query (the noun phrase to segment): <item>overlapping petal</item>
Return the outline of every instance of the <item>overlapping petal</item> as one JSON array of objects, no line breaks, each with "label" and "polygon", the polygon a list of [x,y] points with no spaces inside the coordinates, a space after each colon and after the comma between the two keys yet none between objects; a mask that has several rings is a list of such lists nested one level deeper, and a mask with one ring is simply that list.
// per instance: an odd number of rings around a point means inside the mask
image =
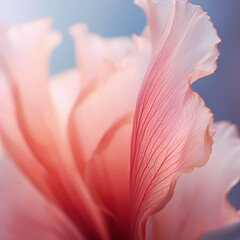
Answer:
[{"label": "overlapping petal", "polygon": [[0,190],[1,194],[0,211],[0,239],[9,240],[23,239],[28,240],[37,239],[35,240],[50,239],[63,240],[68,239],[77,240],[81,240],[85,239],[74,227],[64,215],[56,209],[56,207],[48,201],[40,193],[29,181],[3,153],[1,148],[0,151]]},{"label": "overlapping petal", "polygon": [[109,38],[104,38],[92,33],[90,34],[86,25],[84,24],[77,24],[70,28],[70,32],[73,37],[75,44],[76,52],[76,56],[79,74],[81,77],[83,85],[87,85],[94,78],[95,78],[99,71],[102,66],[102,61],[108,61],[116,65],[118,65],[129,53],[131,49],[132,45],[131,39],[127,37]]},{"label": "overlapping petal", "polygon": [[97,239],[101,236],[107,238],[105,227],[101,214],[91,198],[80,177],[75,165],[73,157],[69,148],[68,140],[62,133],[59,120],[56,113],[56,109],[51,97],[48,82],[48,68],[50,55],[53,48],[59,41],[59,36],[54,32],[50,31],[51,21],[47,20],[43,20],[12,27],[1,33],[0,42],[0,56],[1,85],[5,86],[1,90],[1,95],[5,99],[1,103],[1,137],[5,148],[14,161],[18,164],[25,173],[41,191],[67,215],[83,234],[91,236]]},{"label": "overlapping petal", "polygon": [[67,139],[66,133],[67,135],[67,126],[69,118],[72,108],[74,105],[81,90],[81,80],[79,76],[78,71],[77,69],[70,69],[62,73],[56,75],[51,78],[49,83],[50,85],[50,92],[54,103],[56,108],[56,113],[62,127],[63,134],[64,134]]},{"label": "overlapping petal", "polygon": [[198,7],[191,4],[186,1],[164,0],[157,1],[147,0],[136,1],[145,11],[148,19],[153,47],[152,55],[144,81],[139,94],[135,116],[132,140],[131,161],[131,224],[132,230],[131,239],[137,239],[140,235],[144,238],[145,225],[148,217],[162,209],[172,196],[176,180],[181,173],[192,171],[193,167],[199,167],[204,165],[208,159],[211,152],[212,138],[214,131],[212,115],[198,95],[191,90],[190,84],[200,77],[210,74],[216,69],[216,60],[219,54],[216,47],[219,39],[207,15]]},{"label": "overlapping petal", "polygon": [[[227,195],[232,186],[238,182],[240,177],[239,169],[240,167],[240,140],[236,128],[228,123],[217,123],[217,132],[214,138],[213,152],[207,164],[202,169],[196,169],[193,173],[182,176],[179,180],[173,197],[167,206],[159,213],[151,218],[149,222],[149,235],[151,231],[151,239],[181,239],[187,240],[194,239],[199,239],[207,232],[233,223],[240,222],[240,216],[235,208],[230,205],[227,200]],[[224,229],[220,233],[224,236]],[[225,229],[226,233],[230,227]]]},{"label": "overlapping petal", "polygon": [[[87,70],[83,67],[86,65],[91,66],[91,73],[93,75],[86,85],[83,79],[83,88],[76,103],[72,111],[69,122],[69,135],[72,148],[75,157],[77,161],[79,171],[83,174],[86,163],[90,158],[98,143],[108,129],[121,117],[134,110],[138,93],[147,65],[150,56],[151,46],[149,40],[145,37],[141,38],[135,37],[133,42],[126,38],[106,39],[98,37],[85,31],[79,35],[83,38],[77,37],[75,39],[81,41],[76,46],[82,50],[77,56],[85,63],[80,64],[80,72]],[[83,73],[82,79],[87,78],[84,75],[88,73]],[[80,32],[79,27],[73,31]],[[118,54],[122,52],[125,54]]]},{"label": "overlapping petal", "polygon": [[96,200],[100,205],[106,214],[107,219],[111,236],[111,239],[128,239],[129,235],[129,189],[130,183],[129,179],[130,175],[130,148],[133,114],[127,114],[116,122],[106,133],[98,145],[87,167],[87,182]]},{"label": "overlapping petal", "polygon": [[[219,53],[216,47],[219,39],[208,17],[200,8],[185,1],[167,0],[135,0],[143,8],[148,18],[149,26],[141,37],[134,36],[132,41],[126,38],[105,39],[89,33],[85,25],[78,25],[70,29],[76,44],[78,68],[59,75],[48,85],[48,65],[51,52],[60,39],[58,34],[49,30],[51,24],[49,20],[0,29],[0,133],[5,149],[34,185],[48,199],[44,199],[32,186],[26,186],[26,179],[18,174],[20,180],[29,192],[29,198],[36,199],[35,206],[43,207],[42,215],[37,213],[31,219],[29,211],[25,211],[26,223],[36,220],[37,224],[22,236],[28,240],[36,236],[35,227],[41,225],[44,230],[39,236],[43,238],[53,235],[56,239],[70,238],[83,239],[136,239],[145,238],[145,229],[148,218],[160,210],[162,212],[149,220],[147,238],[180,239],[188,239],[201,236],[205,232],[239,220],[235,210],[223,201],[216,200],[217,204],[211,207],[211,218],[199,227],[194,227],[196,216],[200,222],[205,217],[196,206],[205,207],[206,202],[201,202],[206,183],[202,181],[198,170],[191,177],[195,179],[189,183],[186,175],[180,183],[175,196],[170,203],[166,206],[172,196],[177,178],[183,173],[192,171],[194,167],[204,166],[210,155],[214,130],[212,114],[198,95],[191,90],[191,84],[199,78],[214,72]],[[220,199],[232,178],[238,176],[236,171],[226,176],[215,195],[215,199]],[[224,125],[218,125],[224,137],[217,144],[223,149],[232,148],[223,142],[232,139]],[[9,214],[22,212],[22,201],[11,209],[6,204]],[[203,174],[209,175],[217,162],[208,164]],[[224,162],[221,168],[211,176],[217,178],[228,165]],[[23,226],[11,226],[21,237]],[[3,185],[9,197],[20,192],[13,193],[14,187],[8,189]],[[48,230],[43,220],[49,215],[50,223]],[[132,132],[132,116],[128,113],[134,111],[136,106]],[[193,213],[183,210],[192,204]],[[193,182],[198,185],[199,191],[194,190]],[[172,232],[165,231],[171,226]],[[130,140],[132,133],[132,139],[130,153]],[[90,188],[92,197],[86,188]],[[66,232],[59,227],[66,227]],[[238,145],[234,139],[234,147]]]}]

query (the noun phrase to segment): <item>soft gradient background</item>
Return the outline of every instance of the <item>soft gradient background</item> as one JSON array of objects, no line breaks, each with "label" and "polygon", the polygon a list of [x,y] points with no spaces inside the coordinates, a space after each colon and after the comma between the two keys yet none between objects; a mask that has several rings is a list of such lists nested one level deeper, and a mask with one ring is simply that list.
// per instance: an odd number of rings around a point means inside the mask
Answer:
[{"label": "soft gradient background", "polygon": [[[68,34],[68,27],[79,22],[84,22],[88,24],[90,31],[109,37],[116,36],[136,34],[140,34],[146,24],[146,20],[142,11],[133,4],[132,0],[33,0],[0,0],[0,22],[8,24],[12,24],[50,16],[55,19],[54,27],[62,32],[63,36],[63,42],[61,46],[56,49],[53,55],[51,65],[51,75],[67,68],[75,66],[73,43],[71,38]],[[240,81],[239,77],[240,73],[240,13],[240,0],[190,0],[190,2],[201,5],[204,10],[207,11],[217,30],[222,41],[219,46],[221,54],[218,63],[218,69],[214,75],[205,78],[195,84],[194,88],[202,97],[215,115],[215,120],[227,120],[237,124],[240,128]],[[234,188],[230,195],[230,201],[238,208],[240,208],[240,186]]]}]

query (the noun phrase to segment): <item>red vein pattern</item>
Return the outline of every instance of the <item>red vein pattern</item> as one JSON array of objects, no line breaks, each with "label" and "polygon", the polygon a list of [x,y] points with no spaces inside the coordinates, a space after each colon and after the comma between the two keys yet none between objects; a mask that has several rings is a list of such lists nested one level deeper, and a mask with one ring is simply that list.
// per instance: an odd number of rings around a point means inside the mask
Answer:
[{"label": "red vein pattern", "polygon": [[131,151],[131,174],[130,178],[131,184],[130,188],[131,200],[131,239],[144,238],[145,225],[148,217],[162,209],[172,196],[176,180],[181,173],[192,171],[193,167],[203,166],[209,158],[212,147],[212,137],[214,133],[213,116],[200,97],[191,90],[190,84],[199,78],[213,73],[216,68],[216,60],[219,54],[216,45],[220,41],[207,15],[201,8],[184,1],[169,0],[165,1],[140,0],[136,1],[144,10],[148,19],[152,43],[152,56],[139,95],[134,120]]},{"label": "red vein pattern", "polygon": [[[227,200],[227,195],[231,188],[239,181],[240,153],[240,141],[238,136],[238,132],[236,127],[226,122],[216,123],[217,131],[214,137],[214,141],[213,150],[210,158],[206,165],[202,168],[196,169],[193,173],[182,176],[178,182],[173,197],[167,206],[157,214],[151,217],[147,227],[147,232],[152,235],[148,239],[157,239],[166,240],[177,239],[182,240],[201,239],[205,233],[240,221],[240,216],[237,210],[231,206]],[[233,237],[223,239],[235,239]],[[220,237],[212,238],[213,239],[220,239]],[[225,233],[223,228],[221,234]]]}]

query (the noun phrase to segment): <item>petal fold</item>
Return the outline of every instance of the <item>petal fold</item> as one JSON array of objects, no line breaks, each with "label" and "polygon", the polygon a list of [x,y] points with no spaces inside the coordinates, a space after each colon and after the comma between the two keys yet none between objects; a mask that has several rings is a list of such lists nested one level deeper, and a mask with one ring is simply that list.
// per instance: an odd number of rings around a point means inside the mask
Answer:
[{"label": "petal fold", "polygon": [[75,43],[76,53],[76,57],[79,73],[82,79],[83,85],[87,85],[92,79],[96,77],[97,72],[98,72],[102,62],[106,60],[113,63],[113,64],[118,65],[128,54],[131,49],[132,45],[131,39],[127,37],[109,38],[104,38],[92,33],[89,33],[86,24],[77,24],[70,28],[70,32],[73,37]]},{"label": "petal fold", "polygon": [[[95,74],[86,84],[83,79],[83,87],[71,113],[69,124],[69,135],[73,153],[76,159],[80,173],[83,174],[86,165],[101,139],[108,130],[116,121],[124,116],[128,113],[134,110],[138,93],[147,65],[151,51],[151,46],[149,40],[145,37],[135,37],[133,42],[128,39],[126,44],[126,38],[107,39],[98,37],[92,34],[84,32],[87,36],[82,37],[92,39],[78,44],[83,43],[78,58],[82,58],[86,65],[97,64],[87,58],[94,59],[98,62],[98,67],[92,67],[91,72]],[[96,48],[95,44],[101,50],[97,51],[100,55],[95,56],[91,51]],[[80,72],[84,71],[85,64],[80,65]],[[126,51],[126,46],[131,42],[130,50]],[[118,56],[120,51],[123,51],[125,54]],[[84,78],[83,74],[81,77]]]},{"label": "petal fold", "polygon": [[[70,114],[73,107],[76,101],[81,88],[80,78],[77,69],[70,69],[54,76],[50,79],[50,92],[54,103],[56,107],[56,113],[60,122],[62,126],[63,134],[66,135],[67,131],[67,126]],[[67,135],[66,138],[68,137]]]},{"label": "petal fold", "polygon": [[130,190],[131,198],[131,239],[145,238],[145,225],[148,217],[162,209],[172,197],[175,184],[177,179],[182,173],[191,171],[195,167],[203,166],[207,161],[210,155],[213,141],[212,137],[214,133],[213,116],[200,97],[191,90],[190,84],[199,78],[212,73],[216,68],[216,60],[219,54],[216,45],[220,41],[206,13],[199,7],[191,4],[186,1],[164,0],[155,1],[151,0],[138,0],[137,3],[143,8],[147,15],[152,43],[152,55],[138,98],[134,121],[131,154],[131,186]]},{"label": "petal fold", "polygon": [[0,81],[4,88],[1,88],[1,97],[3,97],[1,104],[0,119],[1,123],[0,127],[1,137],[4,147],[8,153],[24,172],[42,192],[49,199],[86,235],[97,239],[101,236],[104,240],[108,238],[102,216],[99,210],[96,206],[86,188],[76,168],[74,159],[70,150],[68,141],[61,130],[61,126],[62,120],[59,120],[59,116],[50,91],[48,72],[49,61],[52,50],[59,42],[60,38],[58,34],[50,30],[52,20],[47,19],[14,26],[6,29],[0,36]]},{"label": "petal fold", "polygon": [[29,240],[35,239],[37,240],[48,239],[65,240],[63,239],[81,240],[85,239],[74,227],[62,213],[58,211],[56,207],[48,201],[42,195],[14,165],[3,153],[0,148],[0,190],[1,194],[0,211],[0,238],[6,240],[13,240],[20,239]]},{"label": "petal fold", "polygon": [[240,216],[235,208],[231,206],[227,200],[227,195],[231,188],[239,181],[240,177],[239,171],[240,167],[240,139],[238,135],[236,127],[226,122],[216,124],[217,132],[214,137],[213,152],[208,162],[203,168],[194,170],[193,173],[181,176],[176,186],[175,192],[173,197],[167,206],[160,212],[151,218],[149,222],[149,232],[153,235],[148,239],[160,239],[167,240],[176,239],[183,240],[198,239],[208,232],[232,224],[236,224],[215,232],[208,234],[202,239],[207,239],[216,234],[217,238],[213,239],[223,239],[219,236],[232,236],[238,232],[235,229],[239,228]]},{"label": "petal fold", "polygon": [[129,235],[129,207],[130,165],[130,147],[132,127],[133,118],[133,114],[128,114],[117,121],[106,133],[99,143],[87,167],[87,182],[95,198],[107,216],[112,239],[128,239]]}]

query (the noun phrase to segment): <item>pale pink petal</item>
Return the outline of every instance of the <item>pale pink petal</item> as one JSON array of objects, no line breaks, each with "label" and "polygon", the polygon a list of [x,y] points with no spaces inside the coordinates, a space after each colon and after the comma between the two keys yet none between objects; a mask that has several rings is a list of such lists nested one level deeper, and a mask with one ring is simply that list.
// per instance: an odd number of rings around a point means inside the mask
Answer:
[{"label": "pale pink petal", "polygon": [[[12,156],[20,168],[24,170],[24,171],[35,185],[49,198],[53,198],[52,197],[48,190],[48,185],[46,180],[46,176],[47,172],[37,160],[34,157],[31,151],[27,145],[18,126],[18,124],[15,113],[16,109],[15,108],[14,102],[12,98],[11,90],[6,78],[0,70],[0,130],[1,138],[5,145],[5,151],[12,152]],[[34,174],[37,172],[39,174]]]},{"label": "pale pink petal", "polygon": [[[16,161],[25,173],[42,192],[64,212],[79,229],[85,234],[96,238],[100,236],[107,238],[104,222],[101,213],[94,203],[84,185],[75,165],[67,140],[62,133],[61,128],[61,122],[58,118],[57,111],[52,99],[49,88],[48,77],[48,64],[53,47],[59,42],[59,36],[54,32],[50,31],[51,20],[44,20],[11,27],[0,35],[0,66],[1,80],[6,87],[7,91],[1,90],[1,96],[7,96],[1,104],[1,114],[0,119],[1,123],[0,127],[2,140],[5,148],[14,161]],[[6,101],[10,99],[10,103]]]},{"label": "pale pink petal", "polygon": [[[71,144],[75,157],[77,160],[79,171],[84,173],[84,167],[86,163],[90,158],[98,143],[108,129],[121,117],[134,110],[138,93],[147,65],[150,56],[151,46],[149,40],[145,37],[134,37],[134,39],[129,54],[116,64],[113,59],[103,58],[99,65],[96,75],[81,92],[70,117],[69,124],[69,133]],[[114,53],[124,49],[124,44],[125,40],[121,38],[113,40],[112,48],[108,49]],[[102,50],[103,51],[111,40],[107,40],[96,38],[91,35],[94,40],[105,46]],[[119,48],[123,44],[123,49]]]},{"label": "pale pink petal", "polygon": [[51,78],[49,84],[50,82],[50,88],[53,101],[56,107],[57,113],[59,117],[58,117],[61,122],[63,130],[63,134],[66,134],[67,127],[67,123],[69,119],[69,116],[80,91],[80,87],[81,87],[79,74],[77,69],[71,69],[56,75]]},{"label": "pale pink petal", "polygon": [[109,219],[109,227],[112,239],[128,239],[129,235],[129,189],[130,183],[129,179],[130,175],[130,149],[133,115],[131,114],[127,114],[113,125],[107,132],[101,140],[90,161],[87,170],[87,182],[95,198],[99,204],[102,207]]},{"label": "pale pink petal", "polygon": [[56,207],[48,202],[13,164],[3,153],[0,148],[0,190],[1,194],[0,209],[0,239],[7,240],[14,240],[18,239],[29,240],[40,240],[44,239],[59,240],[64,240],[68,239],[77,240],[85,239],[81,235],[67,219],[56,208]]},{"label": "pale pink petal", "polygon": [[240,215],[238,215],[236,209],[231,206],[227,200],[227,194],[231,188],[239,181],[240,175],[239,171],[240,167],[240,141],[235,127],[227,123],[219,123],[217,126],[217,132],[214,138],[213,152],[208,162],[203,168],[194,170],[193,173],[182,176],[178,181],[174,195],[172,199],[166,207],[159,213],[151,218],[149,222],[149,230],[153,235],[151,239],[158,239],[169,240],[174,239],[185,240],[198,239],[207,232],[236,222],[240,222]]},{"label": "pale pink petal", "polygon": [[135,115],[132,142],[131,163],[131,226],[132,230],[131,239],[137,239],[140,235],[144,237],[145,225],[148,217],[162,209],[172,196],[176,180],[182,173],[191,171],[195,167],[203,166],[208,159],[211,152],[212,138],[214,131],[212,114],[198,95],[191,90],[190,84],[198,78],[211,73],[216,69],[216,61],[218,54],[216,47],[219,39],[207,15],[201,8],[184,1],[166,0],[155,1],[151,0],[140,0],[136,3],[141,5],[147,14],[153,46],[153,50],[147,73],[139,94]]},{"label": "pale pink petal", "polygon": [[83,85],[87,85],[93,78],[95,78],[101,66],[102,61],[106,60],[112,62],[117,65],[128,53],[131,49],[132,44],[130,38],[125,37],[113,38],[104,38],[94,34],[88,32],[88,27],[84,24],[77,24],[70,28],[70,32],[74,39],[76,52],[76,56],[79,73],[82,79]]}]

